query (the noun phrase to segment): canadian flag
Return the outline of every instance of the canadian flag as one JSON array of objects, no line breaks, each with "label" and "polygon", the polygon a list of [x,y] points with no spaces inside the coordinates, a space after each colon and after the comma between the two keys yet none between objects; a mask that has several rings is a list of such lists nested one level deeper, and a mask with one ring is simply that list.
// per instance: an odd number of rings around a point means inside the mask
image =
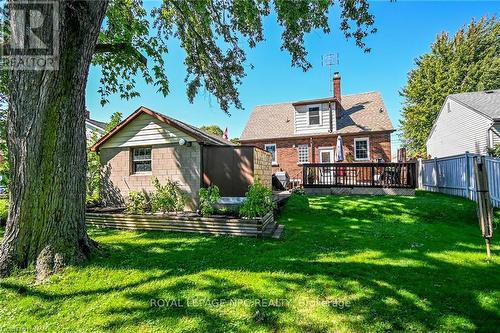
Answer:
[{"label": "canadian flag", "polygon": [[228,129],[226,126],[223,137],[225,140],[228,140]]}]

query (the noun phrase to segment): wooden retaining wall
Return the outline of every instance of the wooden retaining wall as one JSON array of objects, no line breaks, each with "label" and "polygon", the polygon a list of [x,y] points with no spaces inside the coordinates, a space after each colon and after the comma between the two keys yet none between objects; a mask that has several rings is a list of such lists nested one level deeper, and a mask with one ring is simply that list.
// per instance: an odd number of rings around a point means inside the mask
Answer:
[{"label": "wooden retaining wall", "polygon": [[233,235],[255,237],[262,237],[265,230],[275,224],[273,212],[269,212],[263,218],[253,219],[221,218],[215,217],[183,216],[150,214],[146,215],[115,214],[109,213],[86,213],[86,224],[94,226],[130,230],[148,230],[167,231],[197,233]]}]

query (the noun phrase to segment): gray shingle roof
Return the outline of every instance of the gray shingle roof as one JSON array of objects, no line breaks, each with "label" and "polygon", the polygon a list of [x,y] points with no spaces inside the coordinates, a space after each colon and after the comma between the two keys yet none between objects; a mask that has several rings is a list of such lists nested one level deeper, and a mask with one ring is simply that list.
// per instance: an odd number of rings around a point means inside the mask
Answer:
[{"label": "gray shingle roof", "polygon": [[107,124],[107,123],[99,121],[93,119],[87,118],[86,121],[87,122],[91,124],[104,130]]},{"label": "gray shingle roof", "polygon": [[495,120],[500,119],[500,89],[494,90],[475,92],[469,92],[449,95],[449,98],[451,98],[474,109],[478,112],[483,114],[490,118]]},{"label": "gray shingle roof", "polygon": [[[342,96],[341,103],[344,109],[341,118],[337,120],[337,131],[333,134],[341,134],[371,131],[390,131],[394,130],[381,96],[379,92],[369,92]],[[294,115],[295,109],[292,102],[286,103],[256,106],[252,112],[240,139],[245,140],[294,137],[301,136],[294,134]]]}]

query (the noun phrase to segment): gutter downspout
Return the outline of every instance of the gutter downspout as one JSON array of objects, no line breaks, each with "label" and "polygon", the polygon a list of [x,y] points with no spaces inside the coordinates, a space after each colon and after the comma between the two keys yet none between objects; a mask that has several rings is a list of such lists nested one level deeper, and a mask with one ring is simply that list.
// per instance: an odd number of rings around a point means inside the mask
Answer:
[{"label": "gutter downspout", "polygon": [[200,150],[200,188],[205,188],[207,187],[205,183],[205,179],[204,160],[204,144],[203,142],[199,142]]},{"label": "gutter downspout", "polygon": [[329,107],[329,133],[333,133],[333,123],[332,112],[333,114],[332,109],[332,103],[330,102],[328,103]]},{"label": "gutter downspout", "polygon": [[313,142],[313,138],[311,136],[310,139],[310,143],[311,151],[311,155],[312,163],[316,163],[315,160],[315,155]]},{"label": "gutter downspout", "polygon": [[493,141],[493,134],[500,138],[500,134],[496,132],[495,123],[497,122],[493,121],[487,131],[488,135],[488,148],[494,148]]}]

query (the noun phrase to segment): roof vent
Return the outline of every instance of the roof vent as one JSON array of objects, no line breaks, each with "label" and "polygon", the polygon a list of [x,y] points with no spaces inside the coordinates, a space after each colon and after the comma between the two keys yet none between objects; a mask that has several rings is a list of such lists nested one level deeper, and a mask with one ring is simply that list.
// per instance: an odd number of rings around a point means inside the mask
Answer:
[{"label": "roof vent", "polygon": [[492,90],[491,90],[485,91],[486,94],[491,94],[496,92]]},{"label": "roof vent", "polygon": [[382,113],[384,112],[383,108],[380,108],[379,112]]}]

